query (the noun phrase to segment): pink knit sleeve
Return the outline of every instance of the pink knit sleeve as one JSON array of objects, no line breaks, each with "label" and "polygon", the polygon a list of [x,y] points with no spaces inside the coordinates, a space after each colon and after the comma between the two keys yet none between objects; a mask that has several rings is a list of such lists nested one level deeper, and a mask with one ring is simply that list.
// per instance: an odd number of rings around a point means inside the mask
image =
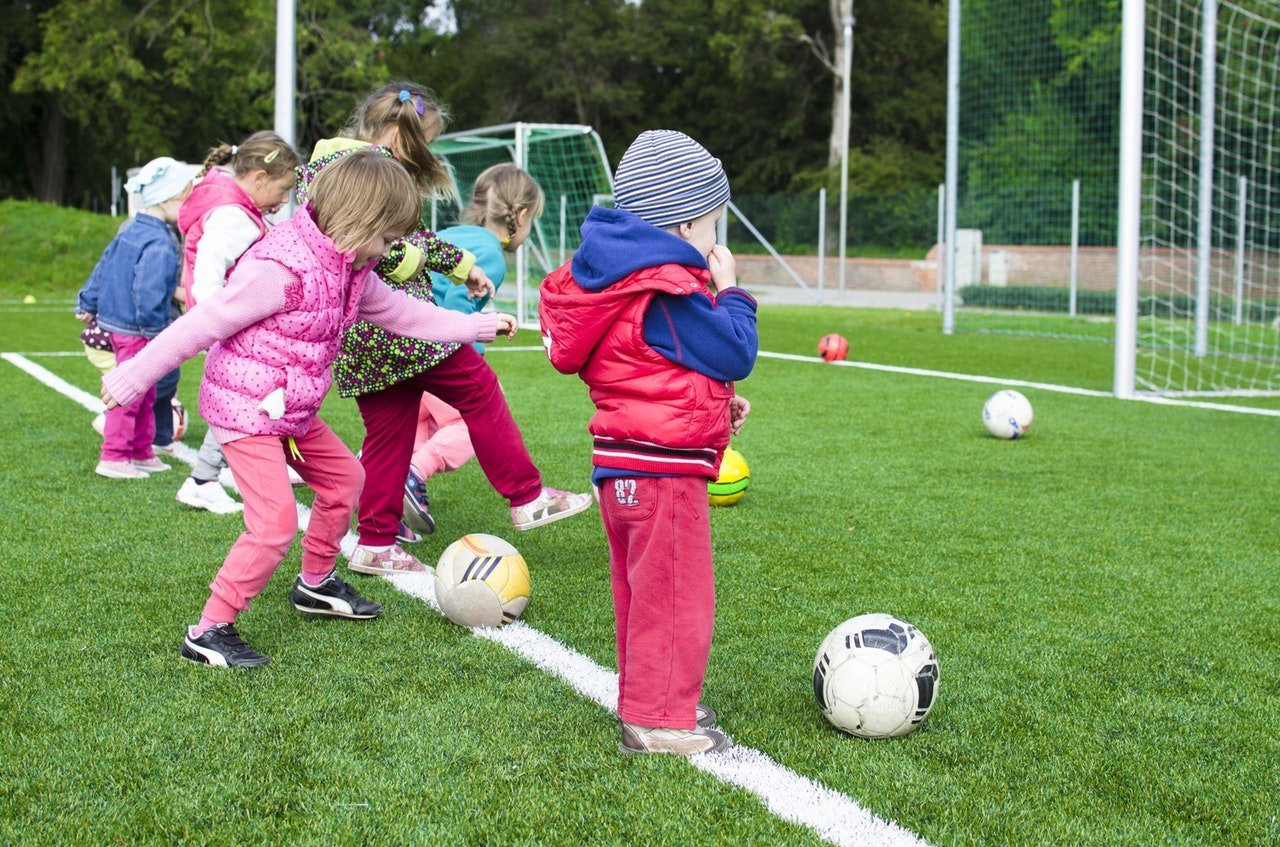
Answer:
[{"label": "pink knit sleeve", "polygon": [[427,340],[445,342],[490,342],[496,337],[498,322],[495,313],[464,313],[442,308],[413,298],[400,291],[391,288],[371,273],[362,292],[359,317],[394,334]]},{"label": "pink knit sleeve", "polygon": [[105,374],[102,385],[121,406],[129,405],[168,372],[220,340],[230,337],[246,327],[282,310],[286,300],[286,289],[296,287],[297,279],[281,265],[267,261],[247,261],[237,266],[226,286],[199,303],[148,343],[138,355]]}]

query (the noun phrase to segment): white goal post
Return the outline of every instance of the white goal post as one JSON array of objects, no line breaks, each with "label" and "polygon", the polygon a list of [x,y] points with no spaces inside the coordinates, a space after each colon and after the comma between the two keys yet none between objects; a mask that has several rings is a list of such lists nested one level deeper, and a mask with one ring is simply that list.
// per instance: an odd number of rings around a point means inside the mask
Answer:
[{"label": "white goal post", "polygon": [[1114,393],[1123,398],[1145,393],[1184,397],[1280,396],[1280,159],[1280,3],[1269,0],[1124,0],[1123,11],[1116,337]]}]

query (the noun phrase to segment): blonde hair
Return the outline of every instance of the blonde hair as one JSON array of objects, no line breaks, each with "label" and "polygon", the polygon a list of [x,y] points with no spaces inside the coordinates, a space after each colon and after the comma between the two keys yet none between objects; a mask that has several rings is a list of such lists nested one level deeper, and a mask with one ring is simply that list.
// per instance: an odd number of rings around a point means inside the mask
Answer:
[{"label": "blonde hair", "polygon": [[334,242],[338,249],[345,251],[356,249],[378,237],[393,233],[400,237],[409,233],[420,221],[420,197],[412,178],[402,165],[377,150],[367,149],[349,153],[322,170],[310,184],[308,204],[317,227]]},{"label": "blonde hair", "polygon": [[399,130],[391,146],[392,152],[414,179],[422,196],[456,201],[457,191],[452,174],[445,162],[431,153],[429,146],[444,130],[449,117],[446,108],[437,102],[430,90],[411,82],[393,82],[370,94],[358,109],[342,134],[355,139],[372,143],[392,126]]},{"label": "blonde hair", "polygon": [[504,163],[489,167],[480,173],[475,182],[471,202],[460,212],[460,219],[465,223],[483,227],[489,222],[505,225],[508,238],[514,238],[518,229],[517,216],[522,210],[529,209],[533,220],[541,216],[544,206],[544,194],[540,186],[526,171],[511,163]]},{"label": "blonde hair", "polygon": [[291,173],[302,161],[298,153],[281,137],[272,131],[260,131],[251,135],[238,145],[220,144],[210,149],[203,163],[203,169],[198,176],[202,177],[215,167],[231,164],[235,176],[241,177],[256,170],[263,170],[274,180]]}]

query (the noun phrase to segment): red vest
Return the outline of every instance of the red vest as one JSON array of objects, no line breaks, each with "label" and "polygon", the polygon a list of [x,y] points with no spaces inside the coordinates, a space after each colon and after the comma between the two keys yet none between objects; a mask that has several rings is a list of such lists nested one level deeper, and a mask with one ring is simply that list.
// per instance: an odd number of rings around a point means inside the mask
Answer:
[{"label": "red vest", "polygon": [[563,372],[576,372],[587,385],[597,410],[588,427],[594,438],[593,466],[670,475],[694,475],[715,479],[721,455],[729,440],[729,402],[734,393],[733,384],[711,378],[673,362],[651,348],[643,339],[643,318],[651,300],[658,293],[686,295],[700,293],[712,298],[707,270],[670,264],[640,270],[600,291],[585,291],[573,280],[570,262],[553,272],[542,284],[539,309],[547,352],[554,366]]},{"label": "red vest", "polygon": [[184,239],[181,282],[186,296],[186,310],[196,305],[192,292],[194,263],[199,242],[203,234],[206,220],[210,212],[219,206],[234,205],[243,209],[258,226],[261,235],[265,235],[268,228],[261,210],[241,187],[223,171],[215,168],[210,170],[194,187],[180,208],[178,218],[178,228]]}]

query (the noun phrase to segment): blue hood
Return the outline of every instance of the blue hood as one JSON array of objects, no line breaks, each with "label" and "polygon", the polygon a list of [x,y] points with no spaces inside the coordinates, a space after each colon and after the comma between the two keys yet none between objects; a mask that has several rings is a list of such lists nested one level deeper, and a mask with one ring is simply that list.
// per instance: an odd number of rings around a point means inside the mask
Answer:
[{"label": "blue hood", "polygon": [[573,279],[585,290],[600,291],[639,270],[664,264],[671,264],[708,269],[707,261],[690,243],[664,230],[658,228],[629,212],[596,206],[591,209],[581,228],[583,242],[572,258]]}]

